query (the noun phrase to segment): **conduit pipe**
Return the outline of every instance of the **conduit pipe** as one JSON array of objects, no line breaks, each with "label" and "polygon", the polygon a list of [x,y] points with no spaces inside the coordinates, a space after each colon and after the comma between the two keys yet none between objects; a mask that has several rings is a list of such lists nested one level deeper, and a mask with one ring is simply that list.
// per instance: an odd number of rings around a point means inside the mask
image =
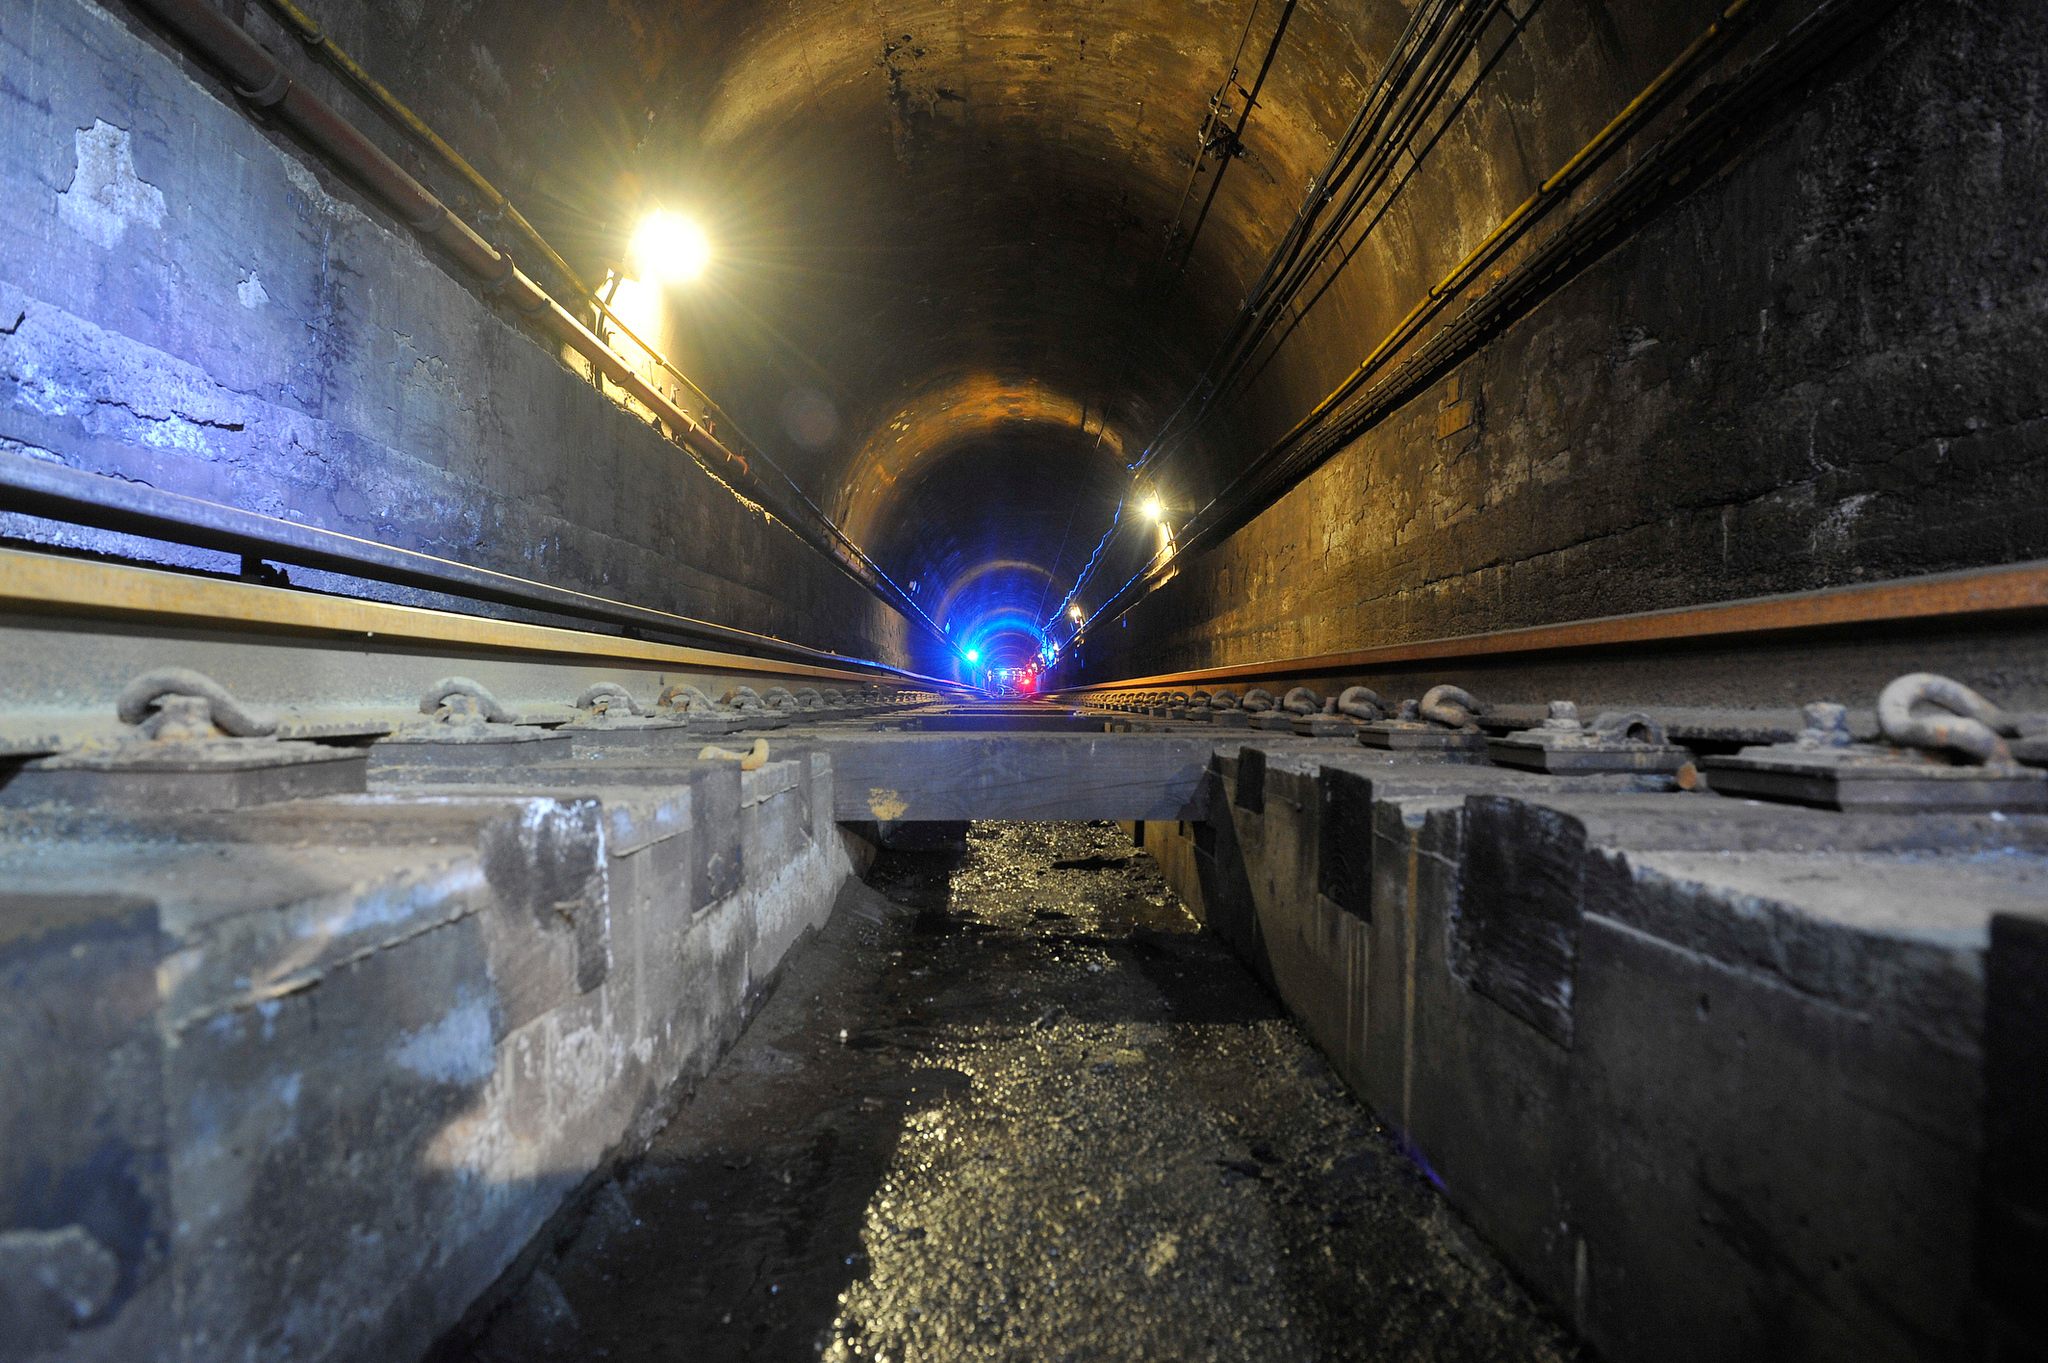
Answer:
[{"label": "conduit pipe", "polygon": [[573,268],[506,197],[487,178],[349,54],[329,38],[315,19],[290,0],[265,0],[268,6],[296,35],[305,47],[351,81],[381,112],[433,152],[483,197],[490,210],[503,216],[577,292],[594,301],[596,295]]},{"label": "conduit pipe", "polygon": [[855,545],[843,550],[830,536],[822,539],[751,473],[748,463],[640,374],[632,365],[499,250],[447,209],[444,203],[315,93],[295,80],[283,64],[240,26],[204,0],[132,0],[135,5],[157,18],[181,41],[221,71],[239,97],[291,127],[317,151],[368,189],[413,229],[442,247],[458,264],[523,313],[535,319],[653,413],[710,474],[769,512],[875,595],[911,618],[923,618],[915,604],[889,589]]},{"label": "conduit pipe", "polygon": [[[385,117],[435,155],[484,199],[487,211],[503,217],[613,331],[625,337],[679,383],[687,387],[708,417],[737,429],[737,425],[706,392],[619,316],[504,194],[426,122],[324,32],[314,18],[289,0],[264,0],[282,24],[289,28],[308,50],[354,85],[359,93]],[[859,556],[858,546],[845,539],[846,547]]]}]

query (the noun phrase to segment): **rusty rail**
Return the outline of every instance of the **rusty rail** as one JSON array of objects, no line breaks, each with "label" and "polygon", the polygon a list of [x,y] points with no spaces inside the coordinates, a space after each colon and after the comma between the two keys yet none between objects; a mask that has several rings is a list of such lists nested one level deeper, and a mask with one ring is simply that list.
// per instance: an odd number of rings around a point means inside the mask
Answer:
[{"label": "rusty rail", "polygon": [[1076,695],[1117,687],[1165,686],[1352,672],[1378,667],[1671,643],[1691,643],[1849,627],[1972,619],[2011,621],[2048,616],[2048,560],[2015,565],[1729,601],[1720,603],[1379,645],[1348,651],[1129,677],[1062,688],[1057,694]]},{"label": "rusty rail", "polygon": [[141,625],[254,641],[286,639],[400,647],[450,658],[513,657],[557,659],[580,664],[599,662],[655,668],[696,669],[810,680],[903,684],[962,694],[971,690],[960,683],[876,662],[793,648],[768,656],[378,601],[18,549],[0,548],[0,627],[51,619],[91,623],[72,626],[78,634],[115,633]]}]

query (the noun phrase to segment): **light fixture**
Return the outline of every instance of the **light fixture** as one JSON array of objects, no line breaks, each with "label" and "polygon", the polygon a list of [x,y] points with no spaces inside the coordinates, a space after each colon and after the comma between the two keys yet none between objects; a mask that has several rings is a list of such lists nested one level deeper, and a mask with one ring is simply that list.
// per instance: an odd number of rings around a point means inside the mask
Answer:
[{"label": "light fixture", "polygon": [[1147,496],[1141,507],[1142,514],[1149,520],[1161,524],[1165,518],[1165,509],[1159,495],[1155,493]]},{"label": "light fixture", "polygon": [[971,664],[978,664],[982,658],[979,649],[969,648],[964,655],[967,662]]},{"label": "light fixture", "polygon": [[1080,604],[1076,603],[1070,606],[1068,613],[1070,618],[1078,625],[1085,620],[1085,614]]},{"label": "light fixture", "polygon": [[709,263],[711,252],[710,240],[701,226],[687,216],[665,210],[654,210],[644,217],[632,236],[630,255],[632,270],[643,280],[671,283],[689,282],[701,276]]}]

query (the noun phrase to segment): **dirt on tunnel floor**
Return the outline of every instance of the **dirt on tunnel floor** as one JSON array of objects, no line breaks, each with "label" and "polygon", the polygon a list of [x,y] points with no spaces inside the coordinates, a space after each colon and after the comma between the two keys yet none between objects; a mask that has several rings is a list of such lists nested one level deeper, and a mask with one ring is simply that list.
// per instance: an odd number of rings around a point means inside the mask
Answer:
[{"label": "dirt on tunnel floor", "polygon": [[1150,861],[1110,825],[976,824],[962,852],[886,853],[791,964],[755,1022],[643,1157],[596,1193],[590,1212],[458,1357],[484,1363],[584,1360],[882,1360],[917,1363],[963,1360],[1540,1360],[1576,1357],[1568,1336],[1534,1308],[1249,974],[1189,916]]}]

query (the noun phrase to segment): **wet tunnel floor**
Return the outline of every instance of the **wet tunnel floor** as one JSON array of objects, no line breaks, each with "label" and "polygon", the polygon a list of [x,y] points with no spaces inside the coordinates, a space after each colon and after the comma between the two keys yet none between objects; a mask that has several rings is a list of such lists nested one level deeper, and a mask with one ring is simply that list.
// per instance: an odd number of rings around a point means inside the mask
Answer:
[{"label": "wet tunnel floor", "polygon": [[490,1323],[468,1356],[481,1363],[551,1360],[1099,1360],[1470,1360],[1571,1358],[1567,1337],[1535,1311],[1246,971],[1192,920],[1151,863],[1110,825],[975,824],[963,852],[887,853],[792,964],[747,1033],[637,1164],[597,1193],[591,1213]]}]

